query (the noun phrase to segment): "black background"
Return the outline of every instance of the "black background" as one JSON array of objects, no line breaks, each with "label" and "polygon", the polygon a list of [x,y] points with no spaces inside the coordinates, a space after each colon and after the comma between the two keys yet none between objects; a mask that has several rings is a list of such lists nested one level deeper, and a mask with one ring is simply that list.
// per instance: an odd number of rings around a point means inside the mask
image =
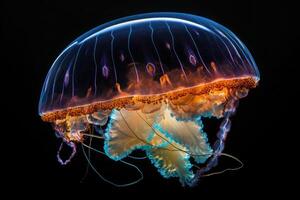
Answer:
[{"label": "black background", "polygon": [[[187,195],[192,193],[201,196],[222,196],[257,195],[262,192],[268,193],[275,192],[281,182],[285,162],[289,163],[283,146],[285,134],[293,131],[291,126],[283,126],[284,120],[288,119],[287,110],[293,110],[288,95],[287,85],[294,85],[292,76],[297,73],[292,63],[291,49],[283,45],[291,38],[284,38],[283,33],[289,30],[288,15],[282,14],[288,11],[283,3],[276,1],[263,4],[259,1],[123,1],[117,2],[112,0],[104,1],[45,1],[22,1],[18,2],[4,1],[1,7],[2,42],[5,46],[4,63],[0,66],[6,69],[1,73],[4,89],[2,95],[8,102],[4,104],[5,116],[6,121],[2,133],[7,139],[3,138],[5,161],[8,170],[4,171],[6,176],[6,186],[16,188],[29,187],[28,193],[34,194],[39,186],[52,193],[61,192],[66,194],[77,193],[88,190],[87,194],[96,193],[100,199],[103,192],[121,192],[128,191],[136,195],[140,192],[156,196],[164,192],[180,192]],[[259,86],[250,92],[247,98],[241,100],[237,113],[232,119],[233,124],[227,140],[225,152],[232,153],[244,162],[245,167],[241,170],[203,179],[196,188],[182,188],[176,179],[163,179],[148,160],[135,162],[144,172],[145,179],[136,185],[125,188],[115,188],[103,182],[91,171],[85,180],[81,181],[85,170],[86,163],[80,151],[69,166],[60,166],[56,159],[56,153],[59,143],[50,125],[41,121],[37,111],[40,92],[45,77],[53,61],[64,48],[79,35],[101,24],[117,18],[140,13],[158,11],[172,11],[189,13],[206,17],[218,22],[233,31],[246,45],[255,59],[261,73],[261,80]],[[122,177],[126,180],[132,180],[136,175],[133,171],[117,166],[112,162],[98,155],[98,166],[112,178]],[[225,165],[234,165],[234,162],[226,162]]]}]

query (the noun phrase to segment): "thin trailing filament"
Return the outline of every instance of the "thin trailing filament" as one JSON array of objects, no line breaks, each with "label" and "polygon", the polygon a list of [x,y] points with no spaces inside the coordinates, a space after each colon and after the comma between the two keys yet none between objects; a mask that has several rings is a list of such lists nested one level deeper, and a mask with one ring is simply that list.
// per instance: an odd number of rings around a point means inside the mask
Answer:
[{"label": "thin trailing filament", "polygon": [[137,183],[143,180],[143,174],[141,170],[136,166],[128,162],[121,160],[119,161],[122,162],[124,164],[134,168],[140,174],[140,178],[139,178],[136,180],[128,183],[122,184],[115,183],[104,177],[95,167],[92,163],[87,155],[85,150],[84,147],[89,148],[87,149],[92,150],[98,153],[105,155],[105,153],[92,147],[87,145],[83,143],[81,143],[82,149],[84,156],[86,159],[88,163],[88,164],[99,177],[104,181],[116,187],[126,187]]},{"label": "thin trailing filament", "polygon": [[[215,172],[208,173],[206,174],[202,174],[201,177],[206,177],[210,176],[217,175],[224,173],[227,171],[235,171],[240,169],[243,168],[244,165],[243,162],[236,157],[232,155],[225,153],[219,153],[220,156],[224,156],[232,159],[239,163],[239,166],[237,167],[231,168],[227,168],[223,170]],[[202,169],[198,167],[196,167],[199,169]]]}]

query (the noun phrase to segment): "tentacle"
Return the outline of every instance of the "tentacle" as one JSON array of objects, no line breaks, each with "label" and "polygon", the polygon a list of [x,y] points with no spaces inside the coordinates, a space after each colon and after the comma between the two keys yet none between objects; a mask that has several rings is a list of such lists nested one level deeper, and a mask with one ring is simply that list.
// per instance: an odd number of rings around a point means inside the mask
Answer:
[{"label": "tentacle", "polygon": [[87,145],[83,143],[81,143],[82,148],[83,152],[84,155],[88,163],[95,173],[104,181],[116,187],[126,187],[135,184],[139,182],[143,179],[143,174],[141,170],[136,166],[128,162],[121,160],[119,161],[131,167],[135,168],[140,175],[140,178],[136,180],[129,183],[122,184],[118,184],[111,181],[106,178],[101,174],[99,172],[94,166],[89,159],[85,152],[84,147],[85,147],[94,151],[101,154],[106,155],[105,153]]},{"label": "tentacle", "polygon": [[240,166],[233,168],[227,168],[221,171],[214,172],[206,174],[203,174],[202,177],[206,177],[216,175],[221,174],[227,171],[235,171],[240,169],[243,168],[244,165],[243,162],[236,157],[229,154],[224,153],[220,153],[220,156],[225,156],[235,160],[236,161],[240,164]]},{"label": "tentacle", "polygon": [[102,136],[94,135],[92,134],[80,133],[84,136],[86,136],[99,139],[104,139],[104,137]]},{"label": "tentacle", "polygon": [[136,156],[132,156],[130,155],[127,157],[138,160],[142,160],[147,158],[147,156],[138,157]]},{"label": "tentacle", "polygon": [[[68,164],[75,155],[76,153],[76,147],[75,143],[71,142],[67,142],[64,140],[63,140],[57,152],[57,158],[58,162],[62,165],[64,165]],[[69,158],[64,161],[61,159],[60,154],[61,151],[63,147],[64,142],[65,143],[70,147],[72,148],[72,152]]]},{"label": "tentacle", "polygon": [[235,112],[236,107],[238,102],[237,99],[231,99],[226,106],[225,115],[224,113],[224,118],[220,126],[219,130],[217,134],[217,138],[218,138],[213,147],[214,151],[213,155],[209,160],[206,165],[206,166],[198,170],[194,179],[191,183],[191,186],[194,186],[200,177],[202,176],[212,168],[216,166],[218,162],[218,158],[221,154],[224,148],[226,138],[231,126],[231,123],[230,118]]},{"label": "tentacle", "polygon": [[[85,172],[81,180],[82,183],[83,181],[86,177],[87,177],[90,165],[88,164],[90,163],[87,163]],[[94,137],[89,137],[89,146],[91,146],[93,138]],[[90,160],[91,150],[92,149],[88,149],[88,160]],[[86,134],[89,135],[94,135],[92,134]]]}]

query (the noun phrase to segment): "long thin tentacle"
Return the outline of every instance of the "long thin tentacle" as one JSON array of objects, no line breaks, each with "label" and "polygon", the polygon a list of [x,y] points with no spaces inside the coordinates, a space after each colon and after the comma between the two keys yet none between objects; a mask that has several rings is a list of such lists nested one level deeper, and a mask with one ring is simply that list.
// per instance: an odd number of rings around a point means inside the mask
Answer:
[{"label": "long thin tentacle", "polygon": [[85,157],[87,161],[90,166],[99,177],[104,181],[114,186],[119,187],[126,187],[137,183],[143,179],[143,174],[141,170],[136,166],[128,162],[121,160],[119,161],[121,162],[136,169],[139,173],[140,174],[140,178],[136,180],[129,183],[123,184],[118,184],[113,182],[109,180],[99,173],[99,172],[94,166],[88,158],[88,156],[86,154],[84,147],[85,147],[94,151],[101,154],[105,155],[105,153],[101,151],[87,145],[83,143],[81,143],[82,149]]},{"label": "long thin tentacle", "polygon": [[[240,169],[243,168],[244,165],[243,162],[236,157],[232,155],[225,153],[221,153],[218,155],[228,157],[238,162],[239,164],[239,166],[232,168],[227,168],[223,170],[210,173],[206,174],[203,174],[202,177],[206,177],[216,175],[221,174],[227,171],[235,171]],[[201,169],[199,166],[195,165],[192,165],[195,167],[200,170]]]},{"label": "long thin tentacle", "polygon": [[[83,181],[86,177],[87,177],[90,165],[88,164],[90,163],[87,163],[85,172],[81,180],[82,183]],[[93,138],[94,137],[89,137],[89,146],[91,146]],[[89,150],[88,148],[88,158],[90,161],[91,152],[90,148]],[[93,131],[92,130],[92,134],[88,134],[91,135],[93,135]]]}]

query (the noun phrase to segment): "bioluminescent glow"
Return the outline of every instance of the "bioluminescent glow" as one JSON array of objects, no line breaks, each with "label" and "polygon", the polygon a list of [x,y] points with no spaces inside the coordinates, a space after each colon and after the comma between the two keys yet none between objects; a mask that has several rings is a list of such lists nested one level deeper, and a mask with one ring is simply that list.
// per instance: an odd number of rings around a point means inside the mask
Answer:
[{"label": "bioluminescent glow", "polygon": [[[51,67],[45,81],[41,94],[39,105],[39,113],[44,121],[52,123],[57,136],[63,139],[63,143],[59,148],[57,156],[60,163],[65,165],[76,155],[76,146],[81,145],[90,167],[105,181],[116,186],[128,186],[141,180],[143,176],[141,170],[133,164],[123,160],[125,158],[137,158],[131,154],[137,151],[145,152],[145,158],[148,158],[164,178],[177,177],[182,185],[193,186],[201,177],[217,174],[209,171],[217,165],[219,156],[223,155],[240,161],[234,157],[223,153],[226,138],[231,126],[230,118],[236,109],[238,100],[246,96],[249,90],[256,87],[260,78],[259,72],[253,58],[245,46],[232,32],[219,24],[205,18],[187,14],[177,13],[149,13],[122,18],[100,26],[86,33],[75,40],[60,54]],[[115,161],[119,161],[136,169],[141,177],[135,181],[123,184],[114,183],[98,171],[86,153],[86,148],[104,155]],[[216,141],[211,141],[210,135],[204,131],[204,118],[215,118],[222,119]],[[74,150],[66,161],[59,156],[64,142]],[[91,142],[87,143],[91,138],[103,140],[102,146],[93,146]]]}]

